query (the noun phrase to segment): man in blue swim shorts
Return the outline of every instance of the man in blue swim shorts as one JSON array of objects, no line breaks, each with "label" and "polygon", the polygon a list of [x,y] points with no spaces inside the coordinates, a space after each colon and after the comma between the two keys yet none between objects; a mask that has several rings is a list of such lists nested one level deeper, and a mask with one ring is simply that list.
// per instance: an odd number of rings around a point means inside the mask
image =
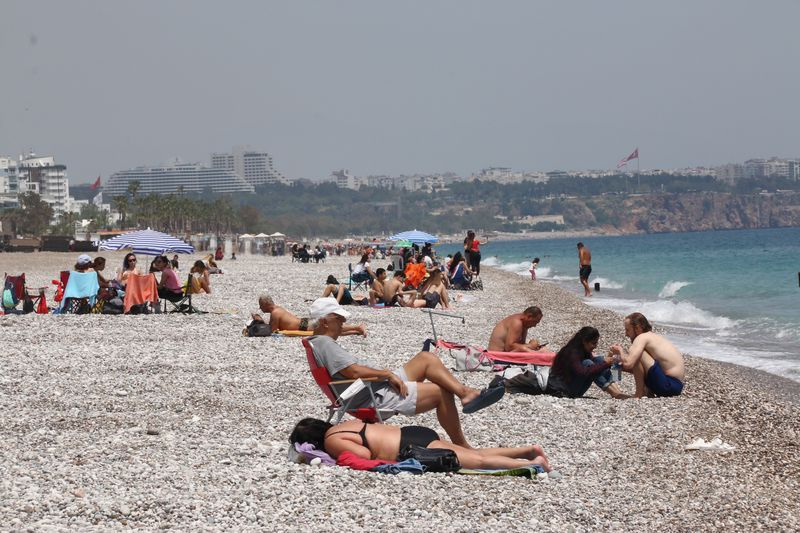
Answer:
[{"label": "man in blue swim shorts", "polygon": [[645,395],[667,397],[681,395],[685,375],[684,359],[682,353],[664,337],[652,332],[652,327],[644,315],[637,312],[627,316],[624,320],[625,334],[633,343],[627,352],[622,346],[616,344],[611,347],[611,352],[619,356],[624,370],[634,375],[636,389],[634,398],[640,398]]}]

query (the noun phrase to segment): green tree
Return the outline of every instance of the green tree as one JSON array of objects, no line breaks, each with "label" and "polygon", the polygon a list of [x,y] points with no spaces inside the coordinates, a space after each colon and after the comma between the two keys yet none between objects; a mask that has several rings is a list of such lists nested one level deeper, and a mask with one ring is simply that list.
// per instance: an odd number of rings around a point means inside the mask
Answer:
[{"label": "green tree", "polygon": [[39,236],[45,233],[53,218],[53,210],[51,206],[40,197],[37,193],[31,192],[26,192],[19,196],[19,207],[10,211],[8,218],[17,233],[30,236]]},{"label": "green tree", "polygon": [[120,229],[126,229],[126,219],[129,208],[129,201],[127,196],[123,195],[113,196],[112,202],[112,206],[114,210],[118,212],[120,216],[119,225]]}]

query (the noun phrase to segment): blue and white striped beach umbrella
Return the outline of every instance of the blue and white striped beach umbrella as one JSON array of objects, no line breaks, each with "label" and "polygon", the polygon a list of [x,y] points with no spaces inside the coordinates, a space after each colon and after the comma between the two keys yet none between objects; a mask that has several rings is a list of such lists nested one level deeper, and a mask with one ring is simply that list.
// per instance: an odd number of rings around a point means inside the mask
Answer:
[{"label": "blue and white striped beach umbrella", "polygon": [[138,254],[149,255],[160,255],[168,252],[190,254],[194,253],[194,247],[177,238],[167,234],[148,229],[122,234],[100,243],[99,250],[103,250],[116,251],[125,249],[129,249]]},{"label": "blue and white striped beach umbrella", "polygon": [[422,245],[426,243],[434,243],[438,242],[438,237],[422,231],[416,230],[402,232],[389,237],[389,240],[393,241],[406,240],[419,245]]}]

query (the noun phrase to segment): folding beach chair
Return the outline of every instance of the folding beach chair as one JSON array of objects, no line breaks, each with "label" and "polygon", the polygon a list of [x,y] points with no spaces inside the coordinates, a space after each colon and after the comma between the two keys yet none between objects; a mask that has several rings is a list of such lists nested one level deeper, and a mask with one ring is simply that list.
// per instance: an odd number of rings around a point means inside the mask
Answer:
[{"label": "folding beach chair", "polygon": [[[32,292],[27,288],[25,274],[23,273],[18,276],[14,276],[4,275],[4,282],[2,292],[2,304],[3,313],[29,313],[35,311],[40,314],[46,313],[47,311],[44,295],[45,287],[36,288]],[[22,309],[18,311],[16,308],[20,301],[23,302]]]},{"label": "folding beach chair", "polygon": [[[368,277],[365,279],[353,279],[353,270],[352,263],[348,263],[349,279],[348,290],[353,291],[360,289],[368,292],[369,274],[366,272],[363,273]],[[355,287],[353,287],[353,283],[355,283]]]},{"label": "folding beach chair", "polygon": [[318,364],[313,351],[313,345],[306,337],[301,341],[305,349],[310,369],[315,381],[325,395],[331,402],[327,408],[329,412],[328,423],[336,415],[336,424],[338,424],[346,413],[365,422],[372,423],[376,422],[380,423],[397,413],[395,411],[377,408],[377,404],[372,387],[374,383],[379,383],[384,381],[377,378],[362,378],[370,397],[371,407],[361,408],[350,408],[353,398],[342,400],[342,393],[357,380],[343,380],[333,381],[326,368]]},{"label": "folding beach chair", "polygon": [[125,290],[124,305],[124,314],[131,314],[131,308],[147,310],[147,304],[156,304],[159,300],[157,282],[154,274],[150,273],[142,276],[134,274],[130,274],[128,278]]},{"label": "folding beach chair", "polygon": [[193,306],[192,299],[192,294],[198,292],[195,283],[194,276],[190,273],[188,276],[186,284],[182,287],[181,293],[173,295],[164,295],[164,313],[168,312],[168,304],[172,305],[171,313],[194,314],[206,314]]},{"label": "folding beach chair", "polygon": [[100,288],[96,272],[70,272],[64,290],[58,313],[65,314],[87,314],[91,312],[96,302],[97,294]]}]

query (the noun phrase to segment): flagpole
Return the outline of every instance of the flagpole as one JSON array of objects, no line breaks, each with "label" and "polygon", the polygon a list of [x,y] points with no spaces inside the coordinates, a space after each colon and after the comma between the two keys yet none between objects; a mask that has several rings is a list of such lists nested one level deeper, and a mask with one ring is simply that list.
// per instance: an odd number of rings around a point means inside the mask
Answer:
[{"label": "flagpole", "polygon": [[638,146],[636,150],[637,152],[637,189],[640,189],[640,158],[638,150]]}]

